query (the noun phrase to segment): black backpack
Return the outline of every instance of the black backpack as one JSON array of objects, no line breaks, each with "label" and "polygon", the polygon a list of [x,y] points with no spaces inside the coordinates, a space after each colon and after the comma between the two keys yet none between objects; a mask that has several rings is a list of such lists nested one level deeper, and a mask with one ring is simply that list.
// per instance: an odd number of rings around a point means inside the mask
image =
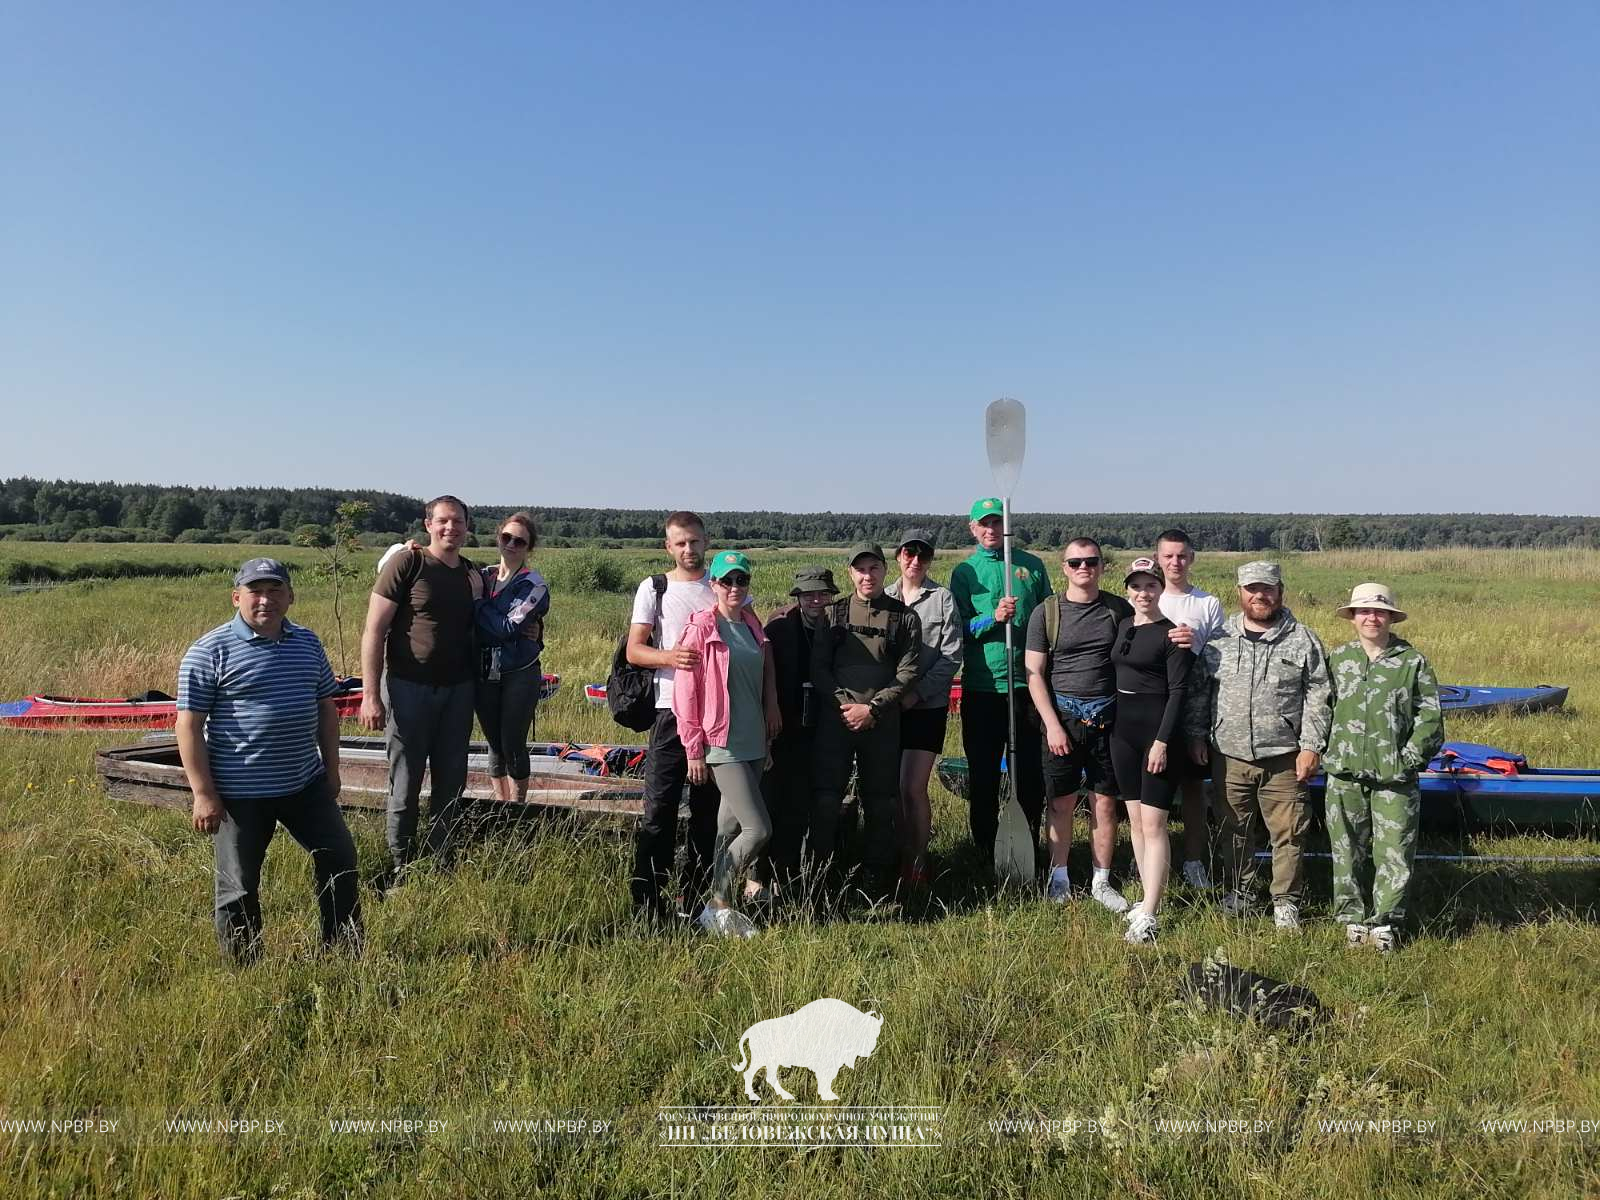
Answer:
[{"label": "black backpack", "polygon": [[[625,631],[617,642],[607,682],[606,698],[608,710],[619,725],[636,732],[648,731],[655,721],[656,713],[654,694],[655,668],[637,667],[627,661],[626,652],[630,631]],[[659,640],[662,600],[668,583],[666,574],[656,574],[650,577],[655,593],[656,606],[650,645],[654,645]]]}]

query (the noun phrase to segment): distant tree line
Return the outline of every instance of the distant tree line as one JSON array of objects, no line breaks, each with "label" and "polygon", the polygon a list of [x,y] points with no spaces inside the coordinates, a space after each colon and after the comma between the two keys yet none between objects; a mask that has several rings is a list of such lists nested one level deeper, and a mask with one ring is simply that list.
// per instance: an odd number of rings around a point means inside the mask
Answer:
[{"label": "distant tree line", "polygon": [[[336,524],[339,504],[358,500],[369,506],[360,522],[359,540],[373,546],[421,531],[422,498],[365,490],[258,488],[217,489],[39,480],[23,477],[0,481],[0,536],[29,540],[74,541],[234,541],[261,544],[302,543]],[[1163,528],[1184,527],[1202,550],[1245,552],[1353,548],[1415,549],[1444,546],[1519,547],[1600,546],[1600,517],[1500,514],[1273,514],[1251,513],[1081,514],[1024,512],[1013,515],[1014,530],[1021,544],[1054,548],[1084,533],[1115,549],[1148,548]],[[947,514],[732,511],[702,513],[715,545],[846,545],[863,537],[890,543],[908,526],[926,527],[946,548],[970,542],[965,516]],[[526,506],[539,522],[545,545],[659,545],[664,510]],[[475,539],[485,540],[512,507],[473,508]]]}]

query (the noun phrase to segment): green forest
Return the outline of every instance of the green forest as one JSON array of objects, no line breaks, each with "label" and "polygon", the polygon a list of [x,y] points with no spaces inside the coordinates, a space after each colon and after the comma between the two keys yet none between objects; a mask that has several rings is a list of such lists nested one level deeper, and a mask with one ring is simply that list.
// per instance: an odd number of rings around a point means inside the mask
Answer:
[{"label": "green forest", "polygon": [[[313,541],[334,524],[338,505],[355,500],[370,506],[361,521],[360,541],[377,546],[421,531],[423,498],[379,491],[312,488],[194,488],[106,482],[49,481],[20,477],[0,481],[0,538],[29,541],[289,544]],[[1216,551],[1309,551],[1350,548],[1417,549],[1450,546],[1499,547],[1600,547],[1600,517],[1502,514],[1042,513],[1018,512],[1012,518],[1019,543],[1049,549],[1086,533],[1111,548],[1147,548],[1165,527],[1186,528],[1200,549]],[[970,540],[964,514],[710,511],[702,513],[714,544],[753,547],[776,545],[843,545],[865,537],[891,542],[907,525],[927,528],[946,547]],[[664,510],[529,505],[484,507],[471,511],[477,538],[492,534],[498,519],[520,506],[535,515],[545,544],[613,547],[657,544]]]}]

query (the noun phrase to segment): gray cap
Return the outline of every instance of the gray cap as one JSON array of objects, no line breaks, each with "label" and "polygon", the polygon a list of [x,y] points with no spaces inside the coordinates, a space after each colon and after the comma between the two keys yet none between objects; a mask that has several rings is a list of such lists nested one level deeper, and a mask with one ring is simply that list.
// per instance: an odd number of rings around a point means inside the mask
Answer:
[{"label": "gray cap", "polygon": [[847,563],[852,565],[861,557],[865,555],[872,555],[881,561],[886,561],[882,547],[872,542],[861,542],[852,546],[847,553],[846,559]]},{"label": "gray cap", "polygon": [[919,543],[927,546],[931,549],[937,549],[937,542],[932,533],[925,529],[919,528],[908,528],[902,534],[896,545],[896,551],[909,544]]},{"label": "gray cap", "polygon": [[1237,570],[1237,584],[1241,587],[1253,584],[1267,584],[1275,586],[1282,586],[1281,569],[1277,563],[1266,561],[1253,561],[1242,565]]},{"label": "gray cap", "polygon": [[797,569],[794,573],[794,585],[788,593],[792,596],[798,596],[805,593],[824,592],[837,595],[839,590],[835,583],[831,569],[818,566],[808,566]]},{"label": "gray cap", "polygon": [[267,558],[254,558],[245,562],[236,573],[233,586],[244,586],[254,582],[271,579],[290,585],[290,575],[287,566],[279,560]]}]

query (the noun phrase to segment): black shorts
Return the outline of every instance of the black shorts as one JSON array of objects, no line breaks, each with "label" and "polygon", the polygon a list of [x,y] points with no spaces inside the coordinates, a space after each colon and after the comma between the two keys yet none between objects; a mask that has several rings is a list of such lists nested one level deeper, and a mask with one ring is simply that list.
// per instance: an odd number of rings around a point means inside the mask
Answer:
[{"label": "black shorts", "polygon": [[912,750],[942,754],[945,742],[948,708],[939,708],[902,710],[900,717],[899,745],[902,752]]},{"label": "black shorts", "polygon": [[1040,746],[1046,799],[1074,795],[1082,786],[1093,793],[1116,797],[1120,796],[1110,752],[1110,731],[1074,723],[1067,729],[1071,749],[1066,756],[1055,756],[1050,750],[1047,738],[1041,735]]}]

